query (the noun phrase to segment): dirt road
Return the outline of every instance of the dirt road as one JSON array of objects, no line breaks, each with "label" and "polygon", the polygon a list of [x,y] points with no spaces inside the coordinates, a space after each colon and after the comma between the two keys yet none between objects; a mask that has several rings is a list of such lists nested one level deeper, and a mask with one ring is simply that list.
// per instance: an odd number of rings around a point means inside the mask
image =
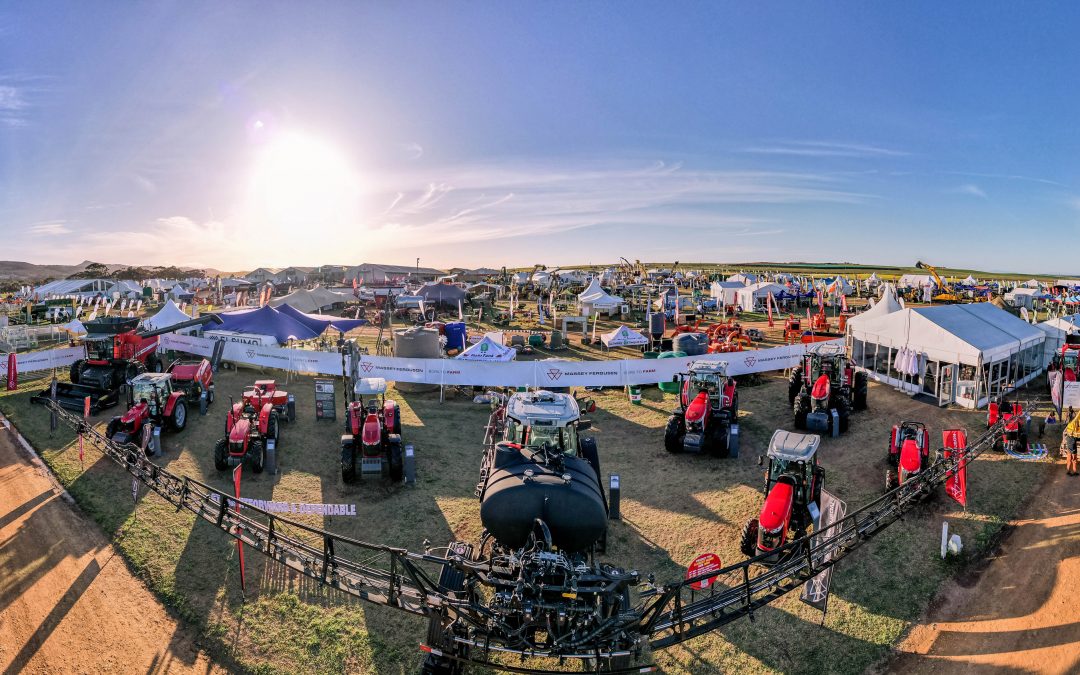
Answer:
[{"label": "dirt road", "polygon": [[1027,508],[1026,519],[1013,522],[1014,529],[989,564],[973,581],[950,581],[934,603],[926,624],[915,627],[897,649],[902,653],[888,665],[888,673],[1035,673],[1059,674],[1080,672],[1080,477],[1067,477],[1061,465]]},{"label": "dirt road", "polygon": [[10,429],[0,422],[0,673],[202,673],[221,672],[195,644],[189,631],[178,625],[140,581],[134,578],[97,526],[63,499],[43,468],[31,463]]}]

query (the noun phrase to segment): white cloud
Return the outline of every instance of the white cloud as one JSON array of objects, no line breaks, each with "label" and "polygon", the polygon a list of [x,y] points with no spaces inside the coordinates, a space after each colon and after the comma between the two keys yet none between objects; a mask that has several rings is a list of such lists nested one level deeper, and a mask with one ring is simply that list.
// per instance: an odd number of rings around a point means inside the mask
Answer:
[{"label": "white cloud", "polygon": [[424,153],[423,147],[418,143],[414,142],[402,144],[402,150],[407,158],[413,160],[419,159]]},{"label": "white cloud", "polygon": [[985,199],[987,195],[984,190],[977,185],[972,183],[965,183],[948,191],[953,193],[973,196]]},{"label": "white cloud", "polygon": [[46,221],[30,224],[26,229],[31,236],[47,236],[67,234],[73,231],[66,225],[66,221],[60,220],[55,221]]},{"label": "white cloud", "polygon": [[743,152],[758,154],[815,157],[842,157],[855,158],[886,157],[904,157],[910,153],[884,147],[866,144],[820,141],[781,141],[774,143],[743,148]]}]

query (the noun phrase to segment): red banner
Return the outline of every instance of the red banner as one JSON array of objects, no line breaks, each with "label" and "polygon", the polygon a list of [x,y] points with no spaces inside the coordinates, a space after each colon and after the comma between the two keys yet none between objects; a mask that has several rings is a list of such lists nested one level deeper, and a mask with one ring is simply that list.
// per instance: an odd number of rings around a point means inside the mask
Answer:
[{"label": "red banner", "polygon": [[[966,459],[961,458],[956,471],[948,471],[945,487],[946,493],[961,505],[966,507],[967,496]],[[953,453],[965,450],[967,445],[966,431],[962,429],[949,429],[942,432],[945,449],[945,458],[950,459]]]},{"label": "red banner", "polygon": [[[706,553],[695,559],[688,568],[686,574],[687,580],[722,569],[722,563],[720,557],[713,553]],[[710,576],[699,580],[690,584],[690,587],[695,590],[707,590],[716,577]]]},{"label": "red banner", "polygon": [[14,352],[8,354],[7,373],[7,390],[16,390],[18,385],[17,368],[17,354]]},{"label": "red banner", "polygon": [[774,301],[773,296],[771,292],[768,293],[767,301],[768,326],[773,328],[774,324],[772,306]]},{"label": "red banner", "polygon": [[[241,507],[240,498],[240,489],[242,469],[242,463],[234,469],[233,474],[236,502],[235,510],[239,513]],[[240,569],[240,577],[242,592],[246,589],[243,541],[238,538],[237,545]]]}]

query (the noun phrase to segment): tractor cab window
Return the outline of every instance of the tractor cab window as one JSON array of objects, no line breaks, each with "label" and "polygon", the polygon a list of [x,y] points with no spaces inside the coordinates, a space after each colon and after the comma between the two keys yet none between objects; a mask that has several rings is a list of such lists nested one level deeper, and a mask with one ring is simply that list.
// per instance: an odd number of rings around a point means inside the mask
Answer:
[{"label": "tractor cab window", "polygon": [[133,386],[133,399],[138,402],[146,401],[149,405],[151,412],[156,412],[156,401],[158,396],[153,385],[148,382],[136,382]]},{"label": "tractor cab window", "polygon": [[505,440],[509,442],[518,443],[531,447],[539,447],[546,443],[552,448],[558,448],[563,454],[576,455],[578,450],[576,434],[572,428],[535,425],[528,427],[523,426],[521,421],[511,419],[507,421]]}]

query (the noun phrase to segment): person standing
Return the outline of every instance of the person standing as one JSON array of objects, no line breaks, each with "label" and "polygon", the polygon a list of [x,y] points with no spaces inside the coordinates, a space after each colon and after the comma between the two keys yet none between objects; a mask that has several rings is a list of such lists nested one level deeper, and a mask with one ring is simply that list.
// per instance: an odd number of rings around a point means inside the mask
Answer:
[{"label": "person standing", "polygon": [[1080,438],[1080,415],[1075,415],[1064,430],[1067,454],[1066,458],[1067,468],[1067,475],[1078,476],[1077,463],[1077,443]]}]

